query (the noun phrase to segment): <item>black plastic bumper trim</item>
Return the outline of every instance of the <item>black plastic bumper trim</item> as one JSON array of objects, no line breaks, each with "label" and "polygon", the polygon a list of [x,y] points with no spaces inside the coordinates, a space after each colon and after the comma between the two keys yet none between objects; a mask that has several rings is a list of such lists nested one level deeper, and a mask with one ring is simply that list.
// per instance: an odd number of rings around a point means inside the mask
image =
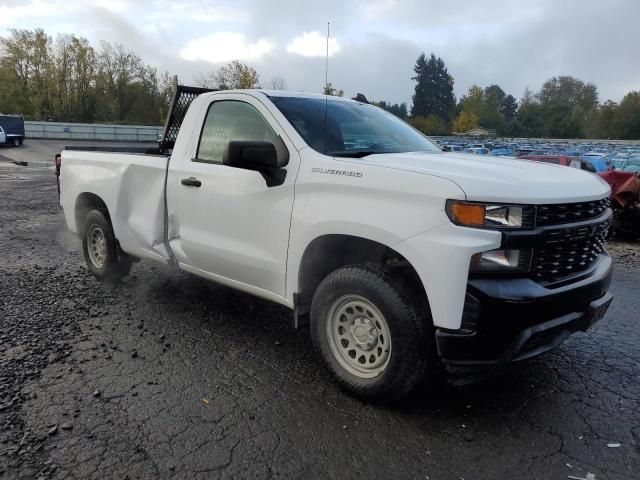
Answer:
[{"label": "black plastic bumper trim", "polygon": [[586,330],[603,315],[613,297],[607,290],[611,282],[612,264],[609,255],[600,255],[588,277],[554,289],[544,287],[529,279],[485,279],[469,281],[469,289],[480,302],[480,315],[476,332],[436,329],[436,344],[443,364],[460,366],[495,366],[536,356],[557,346],[573,333]]}]

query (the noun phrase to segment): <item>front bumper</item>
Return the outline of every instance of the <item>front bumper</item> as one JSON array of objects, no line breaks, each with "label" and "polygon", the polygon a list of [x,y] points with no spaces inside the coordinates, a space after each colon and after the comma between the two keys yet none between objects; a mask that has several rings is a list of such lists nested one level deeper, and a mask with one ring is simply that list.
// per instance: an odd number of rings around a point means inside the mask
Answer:
[{"label": "front bumper", "polygon": [[462,328],[458,330],[436,329],[436,342],[439,355],[450,371],[465,371],[464,367],[495,366],[536,356],[557,346],[574,332],[585,331],[602,317],[613,297],[607,291],[611,281],[612,261],[608,254],[602,253],[588,270],[574,277],[543,286],[528,278],[469,279]]}]

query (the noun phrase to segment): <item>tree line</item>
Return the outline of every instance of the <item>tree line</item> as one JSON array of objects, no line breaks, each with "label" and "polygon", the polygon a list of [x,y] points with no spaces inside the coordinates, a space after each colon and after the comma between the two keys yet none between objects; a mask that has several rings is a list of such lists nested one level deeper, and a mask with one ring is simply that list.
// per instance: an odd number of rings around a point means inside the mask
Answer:
[{"label": "tree line", "polygon": [[167,72],[159,73],[155,68],[148,65],[136,54],[120,45],[103,42],[97,47],[92,46],[86,39],[72,35],[58,35],[55,41],[41,29],[29,30],[13,30],[8,37],[0,38],[0,112],[21,114],[27,119],[53,121],[149,124],[157,124],[166,114],[172,87],[171,78]]},{"label": "tree line", "polygon": [[534,93],[528,87],[519,102],[498,85],[491,85],[484,88],[474,84],[457,102],[453,92],[454,80],[449,73],[443,60],[432,53],[428,59],[423,53],[418,58],[414,67],[415,76],[411,78],[416,82],[410,115],[395,113],[384,101],[377,104],[406,119],[418,129],[430,135],[446,135],[452,133],[463,133],[478,127],[493,131],[499,136],[514,137],[583,138],[618,139],[640,139],[640,90],[627,93],[619,104],[610,100],[600,104],[596,85],[568,76],[553,77],[544,82],[540,90]]},{"label": "tree line", "polygon": [[[94,47],[87,39],[70,34],[58,35],[55,40],[41,29],[29,30],[12,29],[9,36],[0,39],[0,112],[22,114],[26,119],[57,121],[145,124],[161,124],[165,119],[174,87],[171,75],[147,64],[135,53],[120,45],[103,42]],[[442,58],[421,54],[413,67],[415,85],[411,107],[404,103],[393,103],[383,100],[372,102],[409,122],[421,131],[431,135],[442,135],[466,132],[477,127],[495,131],[497,135],[513,137],[602,138],[640,139],[640,91],[629,92],[619,104],[610,100],[600,103],[596,86],[569,76],[554,77],[546,81],[537,93],[527,88],[519,101],[496,84],[485,87],[474,85],[458,100],[454,94],[454,80]],[[214,71],[195,75],[194,84],[216,89],[255,88],[286,89],[286,83],[282,77],[274,77],[263,83],[256,69],[237,60]],[[322,88],[324,94],[341,96],[345,93],[330,83]]]}]

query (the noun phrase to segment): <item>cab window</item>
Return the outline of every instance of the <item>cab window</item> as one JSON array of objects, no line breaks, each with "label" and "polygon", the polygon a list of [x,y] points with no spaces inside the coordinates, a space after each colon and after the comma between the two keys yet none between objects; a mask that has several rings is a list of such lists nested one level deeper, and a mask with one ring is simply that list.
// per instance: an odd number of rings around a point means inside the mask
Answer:
[{"label": "cab window", "polygon": [[222,163],[224,149],[229,141],[264,141],[275,143],[277,135],[256,108],[245,102],[229,100],[213,102],[209,108],[204,123],[196,156],[196,161]]}]

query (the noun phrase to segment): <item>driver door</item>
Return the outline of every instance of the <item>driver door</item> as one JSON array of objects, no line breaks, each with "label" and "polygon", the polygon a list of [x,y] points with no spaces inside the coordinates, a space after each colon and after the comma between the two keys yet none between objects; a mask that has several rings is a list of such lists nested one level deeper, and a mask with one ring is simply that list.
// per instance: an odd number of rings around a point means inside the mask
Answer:
[{"label": "driver door", "polygon": [[[169,217],[172,228],[170,245],[176,258],[183,269],[214,279],[268,298],[273,296],[284,297],[289,228],[294,198],[294,184],[299,161],[298,153],[265,106],[255,98],[245,95],[228,95],[212,102],[206,108],[203,124],[192,159],[182,161],[176,170],[170,170],[168,180]],[[285,183],[269,188],[259,172],[222,165],[223,150],[229,141],[246,140],[274,142],[279,135],[289,150],[289,162]]]}]

